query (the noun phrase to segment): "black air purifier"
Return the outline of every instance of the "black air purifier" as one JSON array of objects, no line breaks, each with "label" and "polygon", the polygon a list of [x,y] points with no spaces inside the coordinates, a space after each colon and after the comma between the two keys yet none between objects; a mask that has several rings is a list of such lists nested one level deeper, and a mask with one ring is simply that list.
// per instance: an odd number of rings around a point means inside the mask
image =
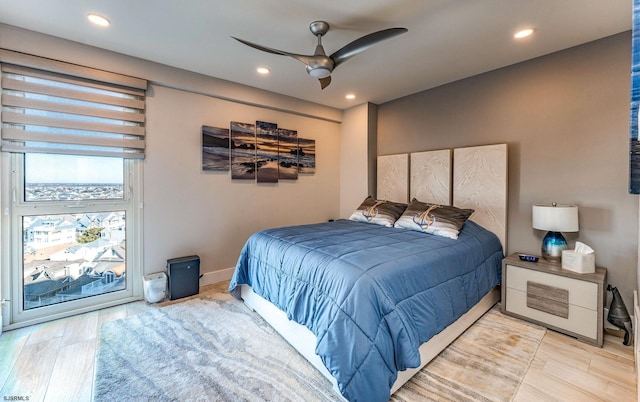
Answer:
[{"label": "black air purifier", "polygon": [[171,259],[167,260],[167,268],[169,299],[172,300],[194,295],[199,293],[200,263],[200,259],[197,255],[189,256]]}]

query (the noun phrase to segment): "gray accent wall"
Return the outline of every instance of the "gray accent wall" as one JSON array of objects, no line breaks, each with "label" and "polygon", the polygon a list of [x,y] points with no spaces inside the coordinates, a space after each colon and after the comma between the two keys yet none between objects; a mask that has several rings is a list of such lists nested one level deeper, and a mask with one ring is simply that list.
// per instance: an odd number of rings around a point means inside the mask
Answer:
[{"label": "gray accent wall", "polygon": [[508,143],[509,159],[508,253],[521,252],[540,254],[540,245],[544,233],[531,228],[531,210],[533,204],[555,202],[579,205],[580,233],[566,235],[571,247],[576,239],[593,247],[596,253],[596,264],[608,268],[608,282],[620,289],[628,309],[632,311],[633,292],[637,284],[638,236],[638,196],[628,194],[629,117],[631,45],[631,32],[625,32],[614,36],[421,92],[380,105],[378,109],[378,154],[382,155],[448,148],[500,143]]}]

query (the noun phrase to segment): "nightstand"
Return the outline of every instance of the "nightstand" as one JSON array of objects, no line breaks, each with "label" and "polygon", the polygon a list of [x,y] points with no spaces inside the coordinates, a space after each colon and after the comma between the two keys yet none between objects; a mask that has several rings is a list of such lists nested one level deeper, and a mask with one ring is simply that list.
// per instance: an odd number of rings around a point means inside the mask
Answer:
[{"label": "nightstand", "polygon": [[581,341],[601,347],[603,343],[603,321],[605,297],[606,268],[596,267],[596,272],[592,274],[581,274],[562,269],[560,264],[550,263],[541,258],[537,263],[521,261],[517,254],[513,254],[502,261],[502,282],[501,286],[502,312],[509,315],[539,324],[576,338]]}]

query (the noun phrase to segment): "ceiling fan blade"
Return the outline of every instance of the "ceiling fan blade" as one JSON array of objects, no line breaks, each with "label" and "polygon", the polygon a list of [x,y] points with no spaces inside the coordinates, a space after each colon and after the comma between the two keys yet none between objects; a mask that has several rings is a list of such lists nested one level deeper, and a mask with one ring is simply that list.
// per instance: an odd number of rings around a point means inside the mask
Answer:
[{"label": "ceiling fan blade", "polygon": [[331,82],[331,76],[327,76],[327,77],[319,79],[321,85],[321,89],[323,89],[327,87]]},{"label": "ceiling fan blade", "polygon": [[390,28],[366,35],[346,45],[332,54],[330,57],[334,62],[334,68],[341,64],[347,60],[381,41],[385,40],[404,33],[408,31],[406,28]]},{"label": "ceiling fan blade", "polygon": [[283,51],[256,44],[236,37],[230,36],[234,39],[250,47],[266,52],[279,55],[288,56],[300,61],[306,65],[309,65],[313,59],[313,56],[302,55]]}]

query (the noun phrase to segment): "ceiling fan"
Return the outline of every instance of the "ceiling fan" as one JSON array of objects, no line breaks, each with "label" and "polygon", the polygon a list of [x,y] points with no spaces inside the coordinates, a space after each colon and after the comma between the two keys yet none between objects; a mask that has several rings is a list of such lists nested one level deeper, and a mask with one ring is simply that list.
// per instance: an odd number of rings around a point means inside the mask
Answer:
[{"label": "ceiling fan", "polygon": [[310,31],[316,36],[318,41],[315,51],[313,55],[302,55],[283,51],[263,46],[232,36],[232,38],[246,45],[265,52],[291,57],[305,64],[307,72],[314,78],[318,78],[322,89],[326,88],[330,84],[332,71],[347,60],[379,42],[404,33],[408,31],[406,28],[391,28],[375,32],[364,36],[349,43],[329,56],[327,56],[322,45],[322,36],[328,32],[329,28],[329,24],[324,21],[313,21],[309,27]]}]

